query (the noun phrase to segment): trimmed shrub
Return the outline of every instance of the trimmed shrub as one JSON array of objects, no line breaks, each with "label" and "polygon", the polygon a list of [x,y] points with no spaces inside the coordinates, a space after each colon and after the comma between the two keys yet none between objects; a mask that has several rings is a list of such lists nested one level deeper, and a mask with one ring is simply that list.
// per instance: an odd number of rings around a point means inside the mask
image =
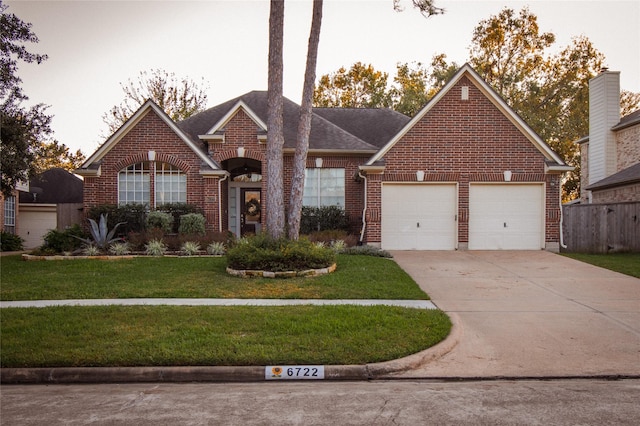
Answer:
[{"label": "trimmed shrub", "polygon": [[18,251],[23,250],[23,246],[24,240],[20,236],[13,234],[9,233],[2,231],[4,232],[0,232],[0,251]]},{"label": "trimmed shrub", "polygon": [[185,235],[205,235],[205,218],[202,214],[196,213],[191,213],[180,216],[179,233]]},{"label": "trimmed shrub", "polygon": [[75,224],[63,231],[55,229],[49,230],[44,236],[44,243],[40,250],[50,253],[55,253],[72,252],[78,250],[84,245],[82,240],[88,238],[88,233],[77,224]]},{"label": "trimmed shrub", "polygon": [[293,271],[300,271],[310,269],[317,269],[327,267],[335,263],[335,254],[331,249],[317,246],[305,239],[296,241],[284,239],[273,239],[264,234],[248,238],[240,239],[235,246],[227,251],[227,263],[230,268],[240,270],[262,270],[274,272]]},{"label": "trimmed shrub", "polygon": [[341,230],[348,231],[350,227],[349,219],[344,209],[337,206],[329,206],[315,207],[303,206],[301,215],[300,234],[309,234],[313,232],[329,230]]},{"label": "trimmed shrub", "polygon": [[345,249],[341,251],[341,254],[354,255],[363,255],[381,257],[388,258],[392,258],[392,255],[388,251],[375,247],[368,245],[363,245],[361,246],[357,246],[345,248]]},{"label": "trimmed shrub", "polygon": [[343,230],[325,230],[323,231],[318,231],[310,233],[307,237],[310,241],[315,242],[323,242],[327,245],[331,245],[334,241],[343,241],[347,247],[355,246],[358,242],[358,236],[350,234]]},{"label": "trimmed shrub", "polygon": [[172,229],[166,232],[178,233],[178,230],[180,222],[180,217],[187,214],[194,213],[204,214],[201,208],[197,207],[197,206],[185,203],[166,203],[168,204],[163,204],[157,207],[156,210],[170,214],[173,218]]},{"label": "trimmed shrub", "polygon": [[166,233],[172,233],[173,227],[174,217],[169,213],[161,211],[152,211],[147,214],[146,220],[146,225],[147,229],[159,229]]}]

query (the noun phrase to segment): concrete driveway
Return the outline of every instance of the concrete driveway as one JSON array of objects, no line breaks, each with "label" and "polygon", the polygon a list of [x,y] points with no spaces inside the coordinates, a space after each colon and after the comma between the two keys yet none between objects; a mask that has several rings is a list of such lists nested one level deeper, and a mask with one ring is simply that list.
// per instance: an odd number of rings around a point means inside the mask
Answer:
[{"label": "concrete driveway", "polygon": [[450,314],[457,328],[452,337],[459,340],[451,351],[440,358],[398,375],[408,377],[534,377],[612,375],[640,375],[640,279],[613,272],[545,251],[395,251],[393,255],[397,263],[412,276],[438,307]]}]

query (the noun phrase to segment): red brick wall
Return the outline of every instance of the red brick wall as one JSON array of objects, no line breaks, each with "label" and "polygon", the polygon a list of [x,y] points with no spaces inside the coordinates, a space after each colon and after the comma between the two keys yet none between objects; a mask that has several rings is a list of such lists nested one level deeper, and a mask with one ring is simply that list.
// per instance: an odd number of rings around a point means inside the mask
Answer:
[{"label": "red brick wall", "polygon": [[[238,157],[238,148],[245,148],[244,157],[264,162],[267,144],[258,142],[258,134],[259,128],[243,110],[239,110],[224,127],[224,143],[209,143],[209,152],[215,160],[220,163],[231,158]],[[351,220],[354,233],[360,231],[363,203],[363,183],[356,180],[358,166],[366,162],[368,156],[353,157],[329,155],[309,155],[307,159],[307,168],[316,168],[315,161],[317,157],[323,158],[323,168],[345,168],[345,199],[346,211]],[[286,153],[284,159],[284,187],[285,205],[288,205],[290,194],[292,171],[293,153]],[[264,163],[262,171],[263,177],[263,193],[266,193],[266,169]],[[225,194],[223,200],[224,204],[223,211],[227,211],[226,203],[227,197]],[[224,187],[223,194],[227,193],[228,181],[223,183]],[[228,229],[227,217],[224,217],[225,225]],[[268,211],[262,217],[263,224]]]},{"label": "red brick wall", "polygon": [[[368,191],[369,207],[367,213],[367,227],[366,240],[371,243],[380,243],[380,205],[381,183],[392,181],[415,181],[418,169],[426,172],[424,181],[441,182],[459,182],[458,240],[462,243],[468,242],[469,182],[503,182],[503,171],[511,169],[513,182],[546,182],[546,242],[555,242],[559,241],[559,177],[544,174],[544,157],[537,149],[468,78],[463,77],[432,109],[389,150],[384,157],[386,167],[383,175],[369,176]],[[461,100],[461,86],[469,87],[469,100]]]},{"label": "red brick wall", "polygon": [[[217,179],[211,178],[204,179],[200,174],[201,160],[183,140],[179,138],[165,122],[151,110],[102,158],[100,177],[86,177],[84,185],[84,209],[103,204],[118,204],[118,172],[133,164],[148,160],[148,151],[156,151],[155,161],[169,163],[179,168],[187,177],[187,203],[200,206],[204,211],[209,230],[217,229],[217,208],[218,199]],[[154,191],[152,178],[151,195],[151,202],[153,203]]]},{"label": "red brick wall", "polygon": [[[218,209],[218,178],[203,178],[199,173],[201,161],[185,143],[154,113],[150,112],[132,129],[103,157],[101,167],[101,177],[85,177],[84,194],[85,210],[93,206],[104,204],[116,204],[118,200],[118,172],[132,164],[148,160],[148,151],[152,150],[156,152],[156,161],[166,162],[178,167],[187,175],[187,203],[199,206],[204,209],[208,230],[219,230],[220,220],[222,224],[222,230],[228,229],[227,201],[228,197],[228,180],[221,182],[221,190],[222,218]],[[266,145],[258,141],[259,126],[241,109],[224,127],[225,143],[210,142],[208,149],[210,155],[220,163],[231,158],[238,157],[238,147],[244,147],[246,158],[264,161]],[[323,156],[323,168],[345,168],[345,203],[355,231],[359,231],[363,205],[363,184],[355,179],[359,165],[366,161],[366,156],[357,158],[340,156]],[[285,203],[290,196],[292,154],[285,156]],[[315,167],[315,156],[309,156],[307,163],[308,167]],[[152,179],[151,195],[153,203],[153,181]],[[263,193],[265,189],[263,181]]]}]

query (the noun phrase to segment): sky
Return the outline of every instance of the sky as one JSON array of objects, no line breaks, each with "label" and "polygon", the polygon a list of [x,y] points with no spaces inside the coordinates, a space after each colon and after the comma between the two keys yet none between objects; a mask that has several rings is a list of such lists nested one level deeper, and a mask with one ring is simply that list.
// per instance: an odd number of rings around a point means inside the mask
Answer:
[{"label": "sky", "polygon": [[[41,103],[49,105],[48,113],[54,116],[52,121],[53,137],[74,151],[79,149],[89,157],[103,142],[108,129],[101,116],[125,98],[120,84],[137,78],[141,70],[162,69],[199,82],[204,78],[209,108],[253,90],[267,90],[268,25],[269,5],[268,0],[150,1],[5,1],[9,12],[30,23],[40,42],[27,48],[32,52],[48,54],[49,59],[41,64],[21,64],[18,73],[30,104]],[[584,35],[604,54],[610,71],[621,71],[621,88],[640,93],[640,1],[537,1],[437,0],[436,4],[447,9],[445,14],[427,19],[411,6],[411,0],[401,0],[404,12],[394,12],[391,0],[325,0],[316,75],[328,74],[359,61],[388,73],[391,82],[398,62],[429,63],[434,55],[442,53],[460,65],[467,61],[473,30],[480,22],[508,7],[517,11],[526,6],[537,16],[540,32],[554,32],[557,41],[547,53],[554,54],[570,44],[573,37]],[[300,102],[311,16],[311,0],[285,0],[284,95],[295,102]]]}]

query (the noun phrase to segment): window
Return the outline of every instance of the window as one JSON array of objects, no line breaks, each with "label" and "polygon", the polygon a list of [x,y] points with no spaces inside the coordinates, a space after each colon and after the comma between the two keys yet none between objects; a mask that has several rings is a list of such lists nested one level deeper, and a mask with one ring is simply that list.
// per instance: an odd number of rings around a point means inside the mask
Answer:
[{"label": "window", "polygon": [[[154,194],[154,206],[157,206],[168,203],[175,203],[179,202],[186,203],[186,176],[179,168],[167,163],[161,163],[143,162],[134,164],[119,172],[118,181],[119,188],[118,199],[118,204],[144,204],[151,205],[150,191],[151,181],[151,176],[153,176],[155,189]],[[150,172],[154,169],[154,173]]]},{"label": "window", "polygon": [[303,205],[312,207],[331,206],[339,206],[344,208],[345,202],[345,170],[341,168],[315,168],[305,170],[305,184],[303,196]]},{"label": "window", "polygon": [[10,196],[4,200],[4,231],[11,234],[15,233],[16,206],[16,196]]},{"label": "window", "polygon": [[156,165],[155,180],[155,202],[157,206],[168,203],[186,203],[186,175],[184,174],[176,167],[166,163],[159,163]]},{"label": "window", "polygon": [[150,204],[150,162],[142,162],[130,166],[120,171],[118,177],[118,204]]}]

